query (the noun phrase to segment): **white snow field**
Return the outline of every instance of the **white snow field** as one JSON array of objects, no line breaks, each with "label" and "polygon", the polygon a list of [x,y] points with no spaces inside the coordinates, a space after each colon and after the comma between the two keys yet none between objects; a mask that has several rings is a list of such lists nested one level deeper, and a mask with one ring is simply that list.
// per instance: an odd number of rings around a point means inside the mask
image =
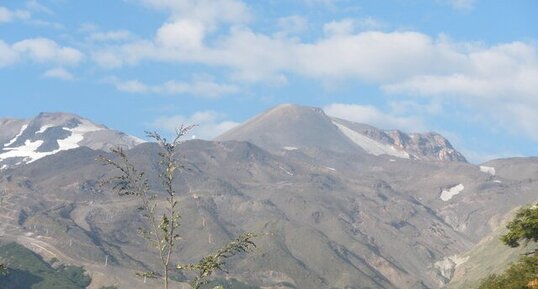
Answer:
[{"label": "white snow field", "polygon": [[409,159],[410,157],[407,152],[398,150],[390,145],[384,144],[374,140],[351,129],[337,122],[332,122],[337,126],[340,131],[356,144],[365,150],[367,153],[378,156],[384,154],[394,156],[396,157]]},{"label": "white snow field", "polygon": [[444,201],[449,201],[453,197],[458,194],[462,192],[464,188],[464,186],[463,184],[459,184],[457,185],[452,187],[447,190],[443,190],[441,194],[440,199]]}]

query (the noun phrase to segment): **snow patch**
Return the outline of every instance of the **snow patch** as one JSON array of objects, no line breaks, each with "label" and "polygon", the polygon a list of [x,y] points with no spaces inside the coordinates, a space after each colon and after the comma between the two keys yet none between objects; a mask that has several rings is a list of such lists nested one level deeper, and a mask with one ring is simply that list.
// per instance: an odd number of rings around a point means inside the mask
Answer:
[{"label": "snow patch", "polygon": [[490,175],[494,176],[496,172],[494,167],[484,166],[480,166],[480,171],[482,172],[492,174]]},{"label": "snow patch", "polygon": [[284,146],[283,149],[286,150],[291,151],[299,149],[297,147],[289,146]]},{"label": "snow patch", "polygon": [[396,162],[396,160],[394,159],[389,159],[390,162]]},{"label": "snow patch", "polygon": [[18,134],[12,139],[7,143],[3,145],[5,146],[3,147],[6,147],[12,144],[17,141],[17,139],[21,136],[28,126],[28,124],[26,124],[22,126]]},{"label": "snow patch", "polygon": [[499,180],[495,180],[492,182],[497,183],[501,183],[503,182]]},{"label": "snow patch", "polygon": [[[9,158],[19,157],[24,158],[24,162],[31,163],[46,156],[54,154],[60,151],[73,149],[79,147],[78,143],[82,141],[85,133],[102,130],[103,128],[94,125],[87,121],[83,120],[81,124],[74,128],[70,128],[64,127],[63,129],[71,132],[71,135],[64,139],[58,140],[57,141],[59,148],[49,152],[38,152],[37,149],[43,144],[43,140],[37,140],[33,142],[29,140],[25,141],[24,145],[12,148],[4,148],[5,152],[0,154],[0,161]],[[22,132],[11,142],[11,143],[15,142]]]},{"label": "snow patch", "polygon": [[340,131],[356,144],[365,150],[367,153],[378,156],[384,154],[394,156],[396,157],[409,159],[410,158],[409,154],[403,151],[398,150],[393,146],[381,143],[372,139],[353,130],[337,122],[332,121]]},{"label": "snow patch", "polygon": [[6,152],[0,154],[0,161],[4,159],[18,157],[24,158],[24,161],[30,162],[37,159],[42,158],[50,153],[44,152],[36,152],[37,149],[43,144],[43,140],[38,140],[34,142],[30,141],[31,140],[26,140],[24,144],[18,147],[10,148],[5,148]]},{"label": "snow patch", "polygon": [[460,257],[457,255],[452,255],[454,256],[445,257],[443,260],[435,262],[434,265],[438,270],[439,273],[443,278],[441,286],[449,282],[452,278],[454,274],[456,268],[461,265],[468,261],[469,257],[469,256],[464,257]]},{"label": "snow patch", "polygon": [[447,190],[443,190],[441,194],[440,199],[444,201],[448,201],[454,196],[462,192],[464,188],[464,186],[463,184],[459,184],[457,185],[452,187]]},{"label": "snow patch", "polygon": [[41,127],[36,133],[37,134],[43,133],[44,132],[49,128],[54,127],[54,125],[45,125]]},{"label": "snow patch", "polygon": [[336,171],[336,169],[331,167],[326,167],[327,169],[332,171]]},{"label": "snow patch", "polygon": [[463,257],[457,256],[459,255],[455,255],[448,258],[453,261],[455,264],[456,268],[465,263],[468,261],[470,257],[469,256]]}]

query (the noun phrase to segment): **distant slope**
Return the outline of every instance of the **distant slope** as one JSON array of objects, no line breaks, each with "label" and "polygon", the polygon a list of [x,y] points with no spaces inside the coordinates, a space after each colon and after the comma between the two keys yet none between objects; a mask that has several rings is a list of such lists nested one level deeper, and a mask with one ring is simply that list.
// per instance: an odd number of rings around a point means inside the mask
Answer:
[{"label": "distant slope", "polygon": [[0,257],[8,262],[9,272],[8,276],[0,276],[0,288],[5,289],[83,289],[90,285],[91,279],[82,268],[67,266],[58,266],[54,268],[40,257],[30,250],[16,243],[10,243],[0,247]]},{"label": "distant slope", "polygon": [[500,236],[507,232],[503,226],[481,241],[471,250],[458,256],[460,259],[464,260],[463,264],[456,267],[452,280],[445,286],[441,288],[449,289],[476,288],[479,284],[481,280],[487,277],[491,274],[496,274],[501,273],[508,268],[509,264],[518,260],[523,254],[534,250],[538,245],[532,244],[528,247],[511,248],[503,244],[500,240]]},{"label": "distant slope", "polygon": [[30,120],[26,120],[4,119],[0,120],[0,170],[19,165],[33,162],[44,157],[55,154],[59,152],[80,147],[88,147],[93,149],[108,150],[112,147],[119,146],[130,148],[144,141],[136,138],[117,131],[111,130],[104,126],[95,124],[88,120],[73,114],[65,113],[42,113]]},{"label": "distant slope", "polygon": [[437,161],[453,161],[466,162],[465,157],[460,153],[454,149],[448,140],[439,134],[430,132],[428,133],[415,133],[407,134],[397,130],[381,130],[372,126],[365,124],[356,123],[336,118],[332,118],[334,124],[359,145],[368,152],[375,155],[380,155],[384,154],[402,158],[406,158]]}]

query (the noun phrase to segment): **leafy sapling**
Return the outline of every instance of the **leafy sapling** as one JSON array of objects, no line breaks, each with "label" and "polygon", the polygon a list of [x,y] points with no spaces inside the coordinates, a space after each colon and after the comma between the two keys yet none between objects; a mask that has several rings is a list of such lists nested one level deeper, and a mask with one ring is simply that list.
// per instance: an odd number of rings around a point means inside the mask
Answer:
[{"label": "leafy sapling", "polygon": [[178,230],[181,224],[181,215],[174,185],[175,177],[178,171],[187,169],[183,163],[178,162],[178,150],[183,138],[194,126],[181,126],[176,132],[175,136],[171,142],[156,132],[147,132],[147,136],[157,142],[162,150],[158,153],[159,159],[159,178],[161,182],[161,188],[165,196],[165,202],[158,202],[159,196],[150,189],[148,178],[144,172],[135,167],[121,148],[112,149],[113,154],[116,155],[116,159],[110,159],[103,156],[99,157],[100,161],[117,169],[121,173],[103,182],[110,185],[121,196],[131,196],[137,198],[140,202],[139,211],[146,221],[146,226],[139,229],[139,233],[153,245],[159,255],[159,272],[141,272],[136,275],[145,278],[162,278],[164,282],[164,289],[169,288],[171,274],[176,270],[187,270],[197,272],[191,283],[192,288],[197,289],[207,282],[207,278],[216,271],[222,270],[224,260],[240,253],[247,252],[256,245],[252,240],[256,235],[250,233],[246,233],[231,241],[214,254],[204,257],[197,264],[183,265],[174,265],[172,259],[177,248],[178,243],[181,239]]}]

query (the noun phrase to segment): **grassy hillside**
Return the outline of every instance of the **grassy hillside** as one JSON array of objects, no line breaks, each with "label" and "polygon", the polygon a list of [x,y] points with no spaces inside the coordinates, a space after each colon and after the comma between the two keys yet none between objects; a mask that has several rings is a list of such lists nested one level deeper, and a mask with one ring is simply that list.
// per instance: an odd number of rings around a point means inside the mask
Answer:
[{"label": "grassy hillside", "polygon": [[9,273],[7,276],[0,277],[0,288],[5,289],[83,289],[87,287],[91,281],[90,277],[86,274],[83,268],[71,266],[66,266],[60,265],[55,268],[45,261],[38,255],[34,253],[30,250],[16,243],[10,243],[0,247],[0,257],[8,263]]},{"label": "grassy hillside", "polygon": [[505,271],[513,262],[517,262],[520,257],[525,253],[534,250],[538,245],[530,243],[528,247],[511,248],[501,243],[500,236],[506,233],[506,229],[502,227],[486,238],[470,251],[460,256],[464,258],[469,257],[466,262],[457,267],[453,278],[450,283],[443,288],[449,289],[476,288],[480,285],[480,281],[486,278],[491,274],[499,274]]}]

